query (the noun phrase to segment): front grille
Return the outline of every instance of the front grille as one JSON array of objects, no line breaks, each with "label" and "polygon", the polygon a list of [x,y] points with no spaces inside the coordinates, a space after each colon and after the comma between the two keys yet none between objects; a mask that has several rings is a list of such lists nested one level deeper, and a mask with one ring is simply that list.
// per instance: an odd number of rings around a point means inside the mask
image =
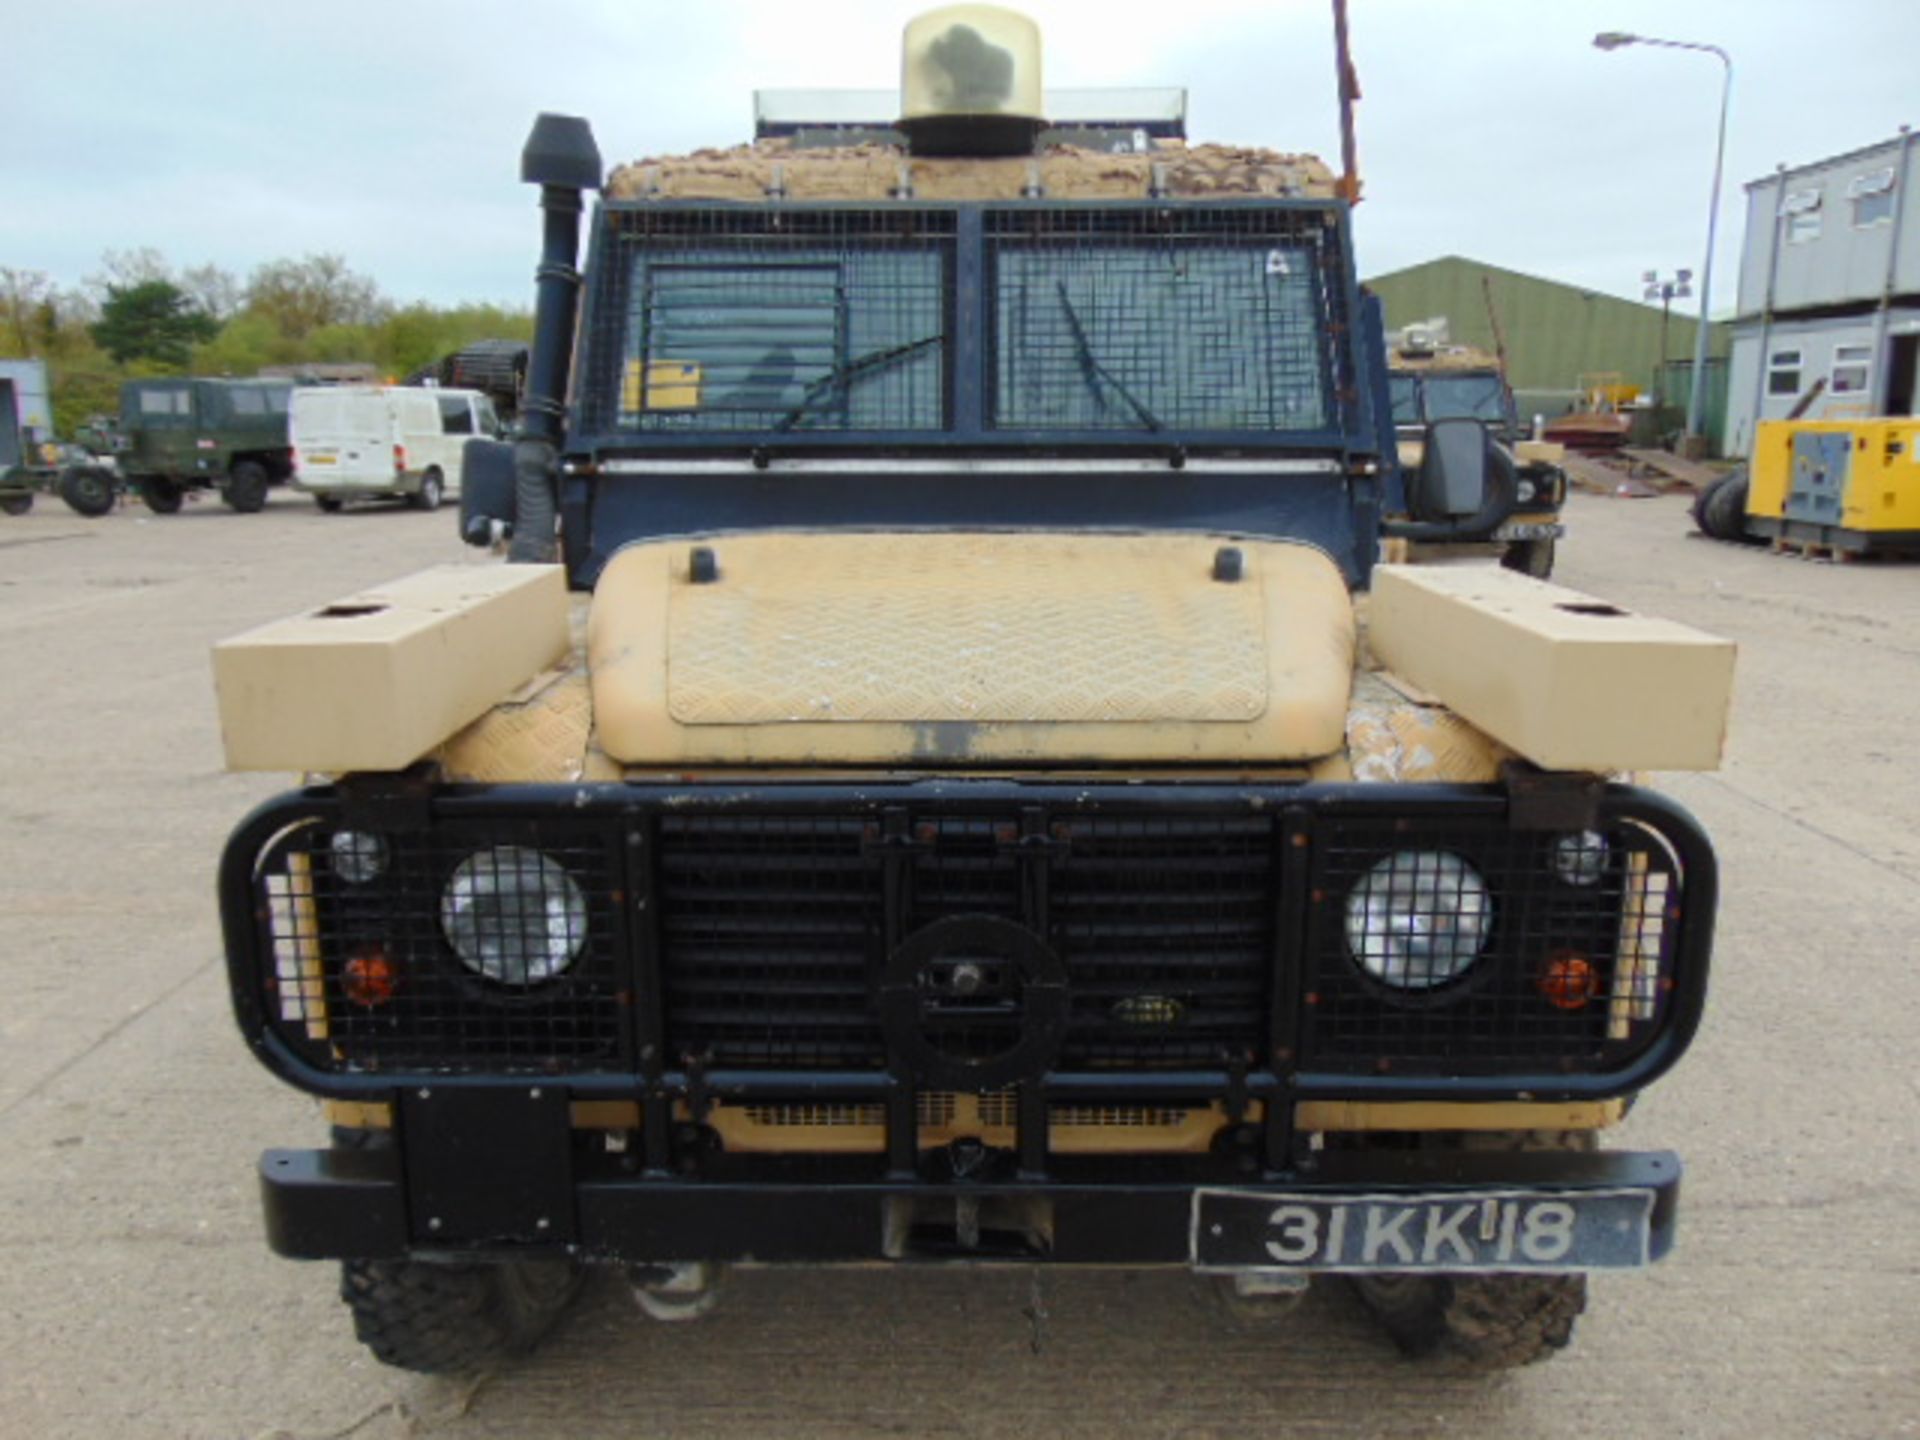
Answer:
[{"label": "front grille", "polygon": [[[1081,817],[1040,824],[1031,816],[914,813],[889,838],[882,821],[768,816],[669,816],[660,824],[659,859],[663,987],[668,1051],[713,1066],[881,1067],[888,1053],[873,996],[893,946],[925,926],[950,917],[987,915],[1020,923],[1042,937],[1065,964],[1071,1001],[1060,1064],[1069,1068],[1165,1069],[1256,1062],[1265,1052],[1274,958],[1274,826],[1264,817],[1142,818]],[[994,1053],[1017,1015],[946,1034],[945,1044],[962,1056]]]},{"label": "front grille", "polygon": [[[1076,1088],[1047,1096],[1058,1125],[1136,1125],[1145,1116],[1228,1102],[1240,1075],[1255,1105],[1289,1086],[1301,1099],[1617,1095],[1660,1073],[1686,1046],[1701,1010],[1716,882],[1711,848],[1684,813],[1641,792],[1617,791],[1591,832],[1517,831],[1493,787],[1077,785],[952,782],[707,793],[629,785],[453,790],[391,825],[322,791],[276,800],[237,833],[222,868],[223,909],[237,1009],[261,1056],[299,1085],[343,1096],[377,1095],[412,1076],[564,1076],[578,1094],[632,1097],[642,1074],[693,1104],[706,1071],[730,1070],[726,1103],[816,1107],[801,1124],[873,1124],[888,1074],[911,1081],[924,1108],[936,1093],[984,1092],[976,1113],[1016,1123],[1015,1087],[1043,1071]],[[488,852],[496,874],[545,856],[579,893],[534,921],[503,900],[492,922],[564,941],[571,961],[562,976],[519,985],[473,972],[456,951],[442,903],[450,882]],[[1421,884],[1368,920],[1352,899],[1398,854]],[[961,963],[1009,972],[966,994],[940,989]],[[1473,928],[1470,964],[1437,970],[1445,934]],[[1021,1021],[1038,1013],[1057,1026],[1029,1045]]]},{"label": "front grille", "polygon": [[668,816],[659,825],[656,865],[661,985],[667,1055],[676,1063],[693,1056],[714,1064],[878,1068],[884,1063],[884,1045],[872,1005],[880,931],[880,898],[873,867],[863,851],[864,823],[854,817]]}]

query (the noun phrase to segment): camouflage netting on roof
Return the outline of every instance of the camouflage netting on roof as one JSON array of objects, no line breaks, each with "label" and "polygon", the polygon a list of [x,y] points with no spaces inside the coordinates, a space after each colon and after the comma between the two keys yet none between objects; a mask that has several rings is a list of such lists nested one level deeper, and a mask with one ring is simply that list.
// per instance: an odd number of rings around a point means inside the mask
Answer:
[{"label": "camouflage netting on roof", "polygon": [[1057,145],[1032,158],[966,159],[911,157],[884,145],[797,149],[784,139],[641,161],[614,169],[605,189],[607,199],[765,199],[770,190],[783,190],[788,200],[878,200],[896,195],[906,174],[915,200],[991,200],[1020,198],[1035,176],[1047,197],[1059,199],[1126,199],[1146,197],[1154,181],[1154,166],[1164,167],[1163,183],[1168,194],[1188,198],[1259,196],[1325,198],[1334,195],[1334,175],[1318,158],[1247,147],[1163,144],[1150,154],[1121,154]]},{"label": "camouflage netting on roof", "polygon": [[1472,347],[1447,345],[1431,350],[1411,350],[1396,348],[1389,354],[1389,368],[1404,371],[1491,371],[1499,368],[1498,358],[1493,353]]}]

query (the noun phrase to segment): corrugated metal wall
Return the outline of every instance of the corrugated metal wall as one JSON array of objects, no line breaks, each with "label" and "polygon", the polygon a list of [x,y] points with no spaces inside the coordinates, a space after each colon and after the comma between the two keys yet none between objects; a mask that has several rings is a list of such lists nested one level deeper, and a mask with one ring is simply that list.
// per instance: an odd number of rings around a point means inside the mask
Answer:
[{"label": "corrugated metal wall", "polygon": [[[1447,317],[1453,343],[1494,348],[1482,278],[1488,276],[1508,347],[1510,380],[1516,389],[1545,391],[1572,390],[1582,374],[1615,370],[1650,393],[1661,346],[1661,309],[1465,259],[1456,255],[1386,274],[1365,281],[1383,300],[1389,329],[1439,316]],[[1674,311],[1666,340],[1670,360],[1690,358],[1694,339],[1694,317]],[[1726,325],[1715,325],[1709,354],[1727,354]]]}]

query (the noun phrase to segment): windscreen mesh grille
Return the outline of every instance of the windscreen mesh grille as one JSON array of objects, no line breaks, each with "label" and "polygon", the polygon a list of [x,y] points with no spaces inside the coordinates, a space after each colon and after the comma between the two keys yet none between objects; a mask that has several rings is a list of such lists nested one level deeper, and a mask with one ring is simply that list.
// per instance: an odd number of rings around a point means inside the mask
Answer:
[{"label": "windscreen mesh grille", "polygon": [[1339,427],[1346,381],[1333,370],[1343,263],[1335,231],[1321,212],[1247,207],[1171,208],[1055,209],[990,213],[987,219],[992,334],[990,344],[992,424],[998,429],[1109,430],[1143,433],[1220,430],[1313,431]]},{"label": "windscreen mesh grille", "polygon": [[593,383],[581,400],[581,424],[588,433],[938,431],[946,427],[953,232],[951,213],[855,209],[780,211],[733,207],[721,210],[610,211],[586,335]]}]

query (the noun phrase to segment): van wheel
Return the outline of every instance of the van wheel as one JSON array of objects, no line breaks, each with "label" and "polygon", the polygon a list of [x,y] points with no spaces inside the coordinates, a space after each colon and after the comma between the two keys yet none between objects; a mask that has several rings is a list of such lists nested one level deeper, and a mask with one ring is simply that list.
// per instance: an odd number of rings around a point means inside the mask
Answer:
[{"label": "van wheel", "polygon": [[344,507],[344,501],[337,496],[315,495],[314,502],[323,513],[334,514],[339,513]]},{"label": "van wheel", "polygon": [[183,488],[175,482],[162,477],[144,477],[136,483],[142,501],[151,512],[158,515],[170,515],[178,513],[183,505]]},{"label": "van wheel", "polygon": [[266,503],[269,481],[266,471],[259,463],[252,461],[240,461],[232,467],[222,494],[226,504],[237,513],[249,514],[261,511]]},{"label": "van wheel", "polygon": [[76,513],[89,518],[100,518],[112,510],[115,498],[115,482],[112,473],[95,466],[75,466],[62,473],[58,488],[63,499]]},{"label": "van wheel", "polygon": [[580,1287],[582,1268],[567,1259],[440,1263],[404,1260],[348,1260],[342,1266],[341,1296],[352,1312],[358,1339],[384,1364],[427,1373],[469,1373],[497,1360],[529,1350],[545,1335]]},{"label": "van wheel", "polygon": [[0,512],[10,516],[23,516],[31,510],[34,500],[33,492],[27,492],[0,497]]},{"label": "van wheel", "polygon": [[444,494],[444,485],[441,473],[437,468],[431,468],[423,475],[419,490],[410,498],[414,507],[426,511],[438,510]]}]

